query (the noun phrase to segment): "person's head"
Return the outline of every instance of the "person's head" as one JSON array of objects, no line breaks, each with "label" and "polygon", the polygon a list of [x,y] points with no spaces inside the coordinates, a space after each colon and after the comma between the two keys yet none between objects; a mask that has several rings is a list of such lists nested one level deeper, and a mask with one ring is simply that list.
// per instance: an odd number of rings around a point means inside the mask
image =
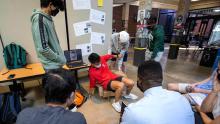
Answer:
[{"label": "person's head", "polygon": [[88,58],[88,59],[91,64],[91,66],[95,67],[96,68],[100,68],[101,66],[100,60],[100,56],[96,53],[91,53]]},{"label": "person's head", "polygon": [[119,42],[123,44],[124,43],[128,43],[129,41],[130,36],[129,35],[126,31],[123,31],[119,32]]},{"label": "person's head", "polygon": [[71,104],[74,97],[74,93],[76,88],[75,81],[75,79],[71,72],[67,71],[63,69],[58,69],[50,71],[44,76],[44,77],[42,81],[44,89],[45,97],[45,102],[48,104],[54,104],[65,105],[69,105]]},{"label": "person's head", "polygon": [[159,62],[158,62],[151,60],[150,61],[146,61],[140,65],[139,64],[138,71],[138,78],[137,85],[139,89],[143,92],[148,89],[154,87],[163,85],[162,84],[163,76],[162,72],[162,68]]},{"label": "person's head", "polygon": [[154,29],[153,28],[157,23],[157,18],[153,16],[151,16],[148,20],[147,22],[149,26],[150,25],[148,28],[150,29]]},{"label": "person's head", "polygon": [[61,11],[64,11],[65,6],[64,5],[64,0],[40,0],[41,8],[46,10],[47,11],[49,15],[55,16],[59,13],[59,9]]}]

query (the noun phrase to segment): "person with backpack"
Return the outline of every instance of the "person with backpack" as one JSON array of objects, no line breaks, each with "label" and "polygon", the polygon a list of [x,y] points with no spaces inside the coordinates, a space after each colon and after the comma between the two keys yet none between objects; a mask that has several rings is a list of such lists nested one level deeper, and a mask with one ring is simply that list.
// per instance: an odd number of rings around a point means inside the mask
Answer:
[{"label": "person with backpack", "polygon": [[54,24],[52,17],[52,16],[55,17],[59,12],[64,10],[64,4],[63,0],[40,0],[41,5],[41,9],[39,10],[34,9],[32,16],[31,15],[32,29],[32,33],[35,46],[37,55],[45,70],[47,71],[53,69],[61,68],[66,62],[66,59],[60,45],[58,37],[55,29]]}]

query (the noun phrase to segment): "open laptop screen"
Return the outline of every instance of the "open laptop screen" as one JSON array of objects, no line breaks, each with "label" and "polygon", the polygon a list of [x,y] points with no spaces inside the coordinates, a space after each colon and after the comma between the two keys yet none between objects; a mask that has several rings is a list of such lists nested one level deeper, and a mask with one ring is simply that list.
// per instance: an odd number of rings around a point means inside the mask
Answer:
[{"label": "open laptop screen", "polygon": [[82,60],[82,54],[81,49],[76,49],[72,50],[68,51],[69,50],[64,51],[64,54],[67,60],[67,62],[78,61]]}]

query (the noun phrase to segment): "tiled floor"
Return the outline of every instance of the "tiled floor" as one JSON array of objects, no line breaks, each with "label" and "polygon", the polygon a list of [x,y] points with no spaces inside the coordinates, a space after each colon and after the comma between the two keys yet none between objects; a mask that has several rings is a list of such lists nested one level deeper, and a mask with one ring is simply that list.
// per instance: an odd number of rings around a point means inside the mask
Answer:
[{"label": "tiled floor", "polygon": [[[168,50],[167,46],[162,60],[162,62],[164,67],[164,85],[166,86],[167,83],[174,82],[194,82],[202,80],[206,78],[210,73],[211,69],[209,68],[199,66],[200,55],[197,56],[193,58],[192,59],[191,54],[187,55],[185,54],[184,50],[180,50],[179,53],[178,59],[174,60],[167,60]],[[81,107],[77,110],[83,113],[88,123],[89,124],[118,124],[119,120],[119,113],[118,113],[112,108],[111,104],[112,98],[110,101],[107,99],[103,99],[99,98],[97,95],[91,99],[88,99],[86,103]],[[23,106],[33,106],[40,105],[44,104],[44,98],[42,92],[42,88],[40,87],[36,87],[31,89],[26,97],[27,98],[28,98],[27,102],[23,103]],[[137,67],[133,66],[132,63],[133,58],[132,53],[132,49],[128,52],[130,53],[127,65],[127,73],[128,77],[136,81],[137,73]],[[88,90],[89,85],[89,81],[87,77],[81,77],[80,81],[83,87],[87,90]],[[139,100],[144,95],[137,89],[136,84],[134,88],[131,92],[139,96]],[[136,102],[130,100],[128,101],[124,99],[127,103]]]}]

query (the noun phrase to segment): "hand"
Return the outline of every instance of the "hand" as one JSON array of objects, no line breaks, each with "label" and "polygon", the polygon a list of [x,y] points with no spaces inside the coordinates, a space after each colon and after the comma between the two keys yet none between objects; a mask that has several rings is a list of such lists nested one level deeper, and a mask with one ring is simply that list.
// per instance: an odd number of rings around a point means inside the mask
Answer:
[{"label": "hand", "polygon": [[189,85],[193,88],[194,88],[199,84],[196,83],[194,83]]},{"label": "hand", "polygon": [[201,106],[197,105],[196,104],[195,108],[199,113],[201,110]]}]

